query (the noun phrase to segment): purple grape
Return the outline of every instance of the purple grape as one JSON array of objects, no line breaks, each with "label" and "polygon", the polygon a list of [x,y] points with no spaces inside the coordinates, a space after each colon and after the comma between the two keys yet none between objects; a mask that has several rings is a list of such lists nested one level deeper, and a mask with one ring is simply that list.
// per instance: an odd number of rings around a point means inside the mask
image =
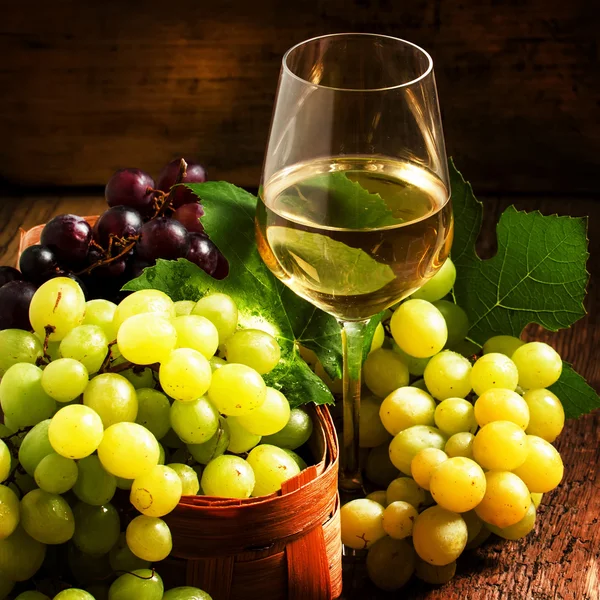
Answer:
[{"label": "purple grape", "polygon": [[149,216],[153,209],[153,203],[155,195],[151,190],[155,188],[154,180],[146,173],[138,169],[129,168],[117,171],[108,182],[105,189],[105,197],[108,204],[111,207],[122,205],[130,207],[136,210],[143,216]]},{"label": "purple grape", "polygon": [[173,218],[183,224],[186,229],[191,233],[200,233],[204,232],[204,228],[199,219],[204,215],[204,211],[202,205],[196,202],[193,203],[185,204],[177,209],[173,215]]},{"label": "purple grape", "polygon": [[190,236],[184,226],[179,222],[169,218],[163,217],[159,217],[144,224],[141,230],[141,235],[136,247],[136,251],[139,258],[148,261],[153,261],[159,258],[168,259],[175,259],[186,256],[190,247]]},{"label": "purple grape", "polygon": [[7,283],[0,288],[0,330],[12,328],[27,330],[31,330],[29,318],[29,307],[32,298],[36,290],[36,286],[32,283],[19,280],[14,280]]},{"label": "purple grape", "polygon": [[[180,169],[180,159],[175,159],[163,168],[159,176],[157,185],[159,189],[167,193],[175,183]],[[206,171],[199,163],[192,161],[186,161],[188,165],[186,171],[187,175],[182,181],[182,183],[202,183],[206,181]],[[172,205],[176,209],[185,204],[191,203],[195,203],[199,200],[190,190],[184,187],[178,187],[174,194]]]},{"label": "purple grape", "polygon": [[92,276],[96,276],[102,278],[114,278],[122,276],[125,272],[127,267],[127,263],[125,258],[120,258],[106,265],[102,265],[95,268],[91,273]]},{"label": "purple grape", "polygon": [[218,280],[221,280],[225,278],[229,275],[229,264],[227,260],[223,254],[218,250],[218,259],[217,266],[214,272],[212,273],[212,277]]},{"label": "purple grape", "polygon": [[120,205],[110,208],[102,214],[94,226],[93,233],[94,240],[107,250],[111,235],[121,238],[130,238],[138,235],[143,223],[142,218],[139,212],[129,207]]},{"label": "purple grape", "polygon": [[90,246],[86,261],[88,265],[92,265],[105,258],[105,254],[98,248],[93,246]]},{"label": "purple grape", "polygon": [[91,239],[91,227],[83,218],[72,214],[68,214],[55,217],[48,222],[42,231],[40,240],[42,245],[46,246],[52,250],[60,263],[69,266],[77,266],[81,264],[85,261]]},{"label": "purple grape", "polygon": [[59,268],[58,262],[53,251],[47,247],[42,245],[34,245],[25,249],[21,255],[19,263],[20,270],[25,278],[33,282],[38,284],[55,275]]},{"label": "purple grape", "polygon": [[16,269],[12,267],[6,266],[0,266],[0,288],[6,284],[11,281],[18,280],[22,280],[23,278],[22,274]]},{"label": "purple grape", "polygon": [[217,248],[207,235],[202,233],[194,233],[190,235],[191,241],[190,248],[185,258],[203,269],[207,274],[212,275],[216,269],[218,264],[218,256],[219,252]]}]

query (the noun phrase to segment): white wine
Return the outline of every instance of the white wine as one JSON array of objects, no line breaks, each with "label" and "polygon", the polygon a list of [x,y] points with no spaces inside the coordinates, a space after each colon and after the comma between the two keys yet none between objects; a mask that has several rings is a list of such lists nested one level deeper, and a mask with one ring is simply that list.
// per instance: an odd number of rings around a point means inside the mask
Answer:
[{"label": "white wine", "polygon": [[412,163],[376,157],[348,157],[323,159],[295,165],[276,174],[260,190],[256,221],[258,248],[263,259],[272,272],[297,294],[327,312],[343,320],[358,320],[370,317],[412,293],[433,276],[449,254],[453,231],[453,221],[449,193],[443,182],[429,171]]}]

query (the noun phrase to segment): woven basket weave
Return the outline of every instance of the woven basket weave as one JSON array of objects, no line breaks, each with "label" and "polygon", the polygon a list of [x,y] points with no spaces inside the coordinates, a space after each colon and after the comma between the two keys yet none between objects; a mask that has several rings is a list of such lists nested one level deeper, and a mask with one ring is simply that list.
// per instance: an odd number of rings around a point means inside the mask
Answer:
[{"label": "woven basket weave", "polygon": [[[325,407],[315,407],[311,411],[315,427],[309,445],[314,464],[283,484],[281,492],[267,496],[240,500],[198,496],[184,496],[175,510],[165,517],[173,536],[173,549],[171,555],[159,565],[158,570],[168,586],[190,585],[199,587],[211,594],[214,600],[331,600],[341,595],[342,579],[340,521],[340,505],[337,487],[338,471],[338,442],[331,415]],[[39,242],[43,224],[21,233],[19,256],[24,249]],[[85,217],[92,226],[98,217]]]}]

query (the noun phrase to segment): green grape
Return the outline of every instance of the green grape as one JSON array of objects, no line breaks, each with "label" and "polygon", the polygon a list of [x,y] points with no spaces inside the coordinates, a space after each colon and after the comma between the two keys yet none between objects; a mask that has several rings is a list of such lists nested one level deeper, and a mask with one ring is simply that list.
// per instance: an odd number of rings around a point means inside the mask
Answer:
[{"label": "green grape", "polygon": [[519,522],[526,514],[531,503],[530,493],[522,479],[515,474],[508,471],[493,471],[486,472],[486,491],[482,500],[475,509],[477,516],[485,522],[499,527],[504,528]]},{"label": "green grape", "polygon": [[403,587],[411,578],[415,568],[415,552],[411,544],[403,539],[394,539],[390,537],[385,537],[375,542],[369,549],[366,560],[367,573],[372,583],[380,589],[387,591],[396,591]]},{"label": "green grape", "polygon": [[93,325],[101,327],[108,341],[111,342],[116,339],[117,329],[114,323],[114,316],[117,309],[117,305],[107,300],[101,299],[95,299],[86,302],[86,309],[84,319],[82,324],[87,325]]},{"label": "green grape", "polygon": [[379,416],[383,425],[388,432],[394,436],[406,429],[415,425],[434,425],[434,413],[436,409],[436,404],[432,397],[426,392],[414,387],[407,386],[397,389],[385,398],[379,407]]},{"label": "green grape", "polygon": [[20,363],[26,363],[35,364],[39,358],[43,356],[43,349],[42,342],[34,335],[28,332],[17,329],[5,329],[0,332],[0,378],[2,378],[8,369],[15,364]]},{"label": "green grape", "polygon": [[61,357],[75,359],[82,363],[90,374],[98,373],[108,353],[108,345],[109,341],[101,327],[94,325],[81,325],[71,330],[64,338],[60,344],[59,352]]},{"label": "green grape", "polygon": [[107,580],[113,575],[111,567],[109,563],[107,554],[99,555],[93,555],[87,554],[79,550],[75,544],[71,541],[67,546],[67,564],[76,582],[82,586],[87,585],[95,581]]},{"label": "green grape", "polygon": [[118,349],[126,360],[139,365],[147,365],[165,360],[175,348],[177,340],[176,331],[170,320],[162,315],[154,313],[143,313],[129,318],[120,326],[117,338]]},{"label": "green grape", "polygon": [[[385,330],[381,322],[376,326],[373,336],[370,348],[370,353],[382,347],[385,339]],[[306,359],[304,360],[310,364]]]},{"label": "green grape", "polygon": [[211,596],[207,593],[196,587],[183,586],[183,587],[172,588],[172,589],[164,593],[162,600],[212,600]]},{"label": "green grape", "polygon": [[157,390],[146,388],[139,388],[137,392],[138,411],[135,421],[147,429],[159,440],[166,435],[170,428],[170,403],[166,395]]},{"label": "green grape", "polygon": [[202,316],[206,318],[214,324],[218,332],[218,338],[220,343],[224,342],[235,332],[238,321],[238,309],[233,299],[228,295],[219,293],[215,293],[201,298],[196,304],[192,311],[192,314]]},{"label": "green grape", "polygon": [[474,433],[477,428],[477,422],[475,418],[475,413],[473,405],[469,402],[461,398],[447,398],[440,403],[436,408],[434,417],[436,426],[445,434],[449,436],[462,432],[469,432]]},{"label": "green grape", "polygon": [[468,535],[467,540],[467,545],[478,537],[483,526],[483,522],[474,510],[470,510],[461,514],[461,515],[467,526]]},{"label": "green grape", "polygon": [[202,464],[207,464],[216,457],[222,455],[228,448],[230,440],[230,430],[227,420],[219,416],[219,425],[215,434],[207,441],[201,444],[189,444],[187,448],[192,457],[198,462]]},{"label": "green grape", "polygon": [[86,306],[84,294],[78,284],[72,279],[65,277],[58,277],[49,280],[40,286],[34,294],[29,307],[29,319],[34,330],[43,338],[46,334],[46,327],[50,332],[49,341],[61,341],[69,331],[81,324],[84,318]]},{"label": "green grape", "polygon": [[518,382],[520,387],[526,390],[531,389],[547,388],[558,380],[562,371],[562,361],[560,356],[550,345],[540,342],[531,342],[519,347],[512,355],[512,359],[518,370],[519,378]]},{"label": "green grape", "polygon": [[157,466],[160,452],[157,440],[147,429],[135,423],[122,422],[113,425],[106,429],[104,436],[98,448],[98,456],[104,468],[110,473],[118,477],[129,479],[133,479]]},{"label": "green grape", "polygon": [[194,469],[188,465],[177,463],[171,463],[166,465],[178,474],[182,484],[182,496],[193,495],[197,494],[200,486],[199,482],[198,475]]},{"label": "green grape", "polygon": [[161,465],[157,465],[151,470],[141,475],[135,479],[131,488],[130,499],[131,503],[138,511],[147,516],[154,517],[161,517],[171,512],[178,504],[182,495],[182,485],[181,480],[176,472],[168,467]]},{"label": "green grape", "polygon": [[179,348],[170,353],[160,366],[159,375],[160,384],[166,394],[181,402],[193,402],[205,394],[211,384],[212,372],[208,360],[198,351],[188,348]]},{"label": "green grape", "polygon": [[383,425],[379,416],[380,404],[380,400],[372,396],[368,396],[361,399],[360,407],[359,430],[359,444],[361,448],[372,448],[390,441],[391,436]]},{"label": "green grape", "polygon": [[465,549],[469,550],[474,549],[482,545],[491,535],[491,531],[485,527],[482,527],[479,532],[474,539],[467,543]]},{"label": "green grape", "polygon": [[447,327],[443,315],[434,305],[422,299],[413,299],[404,302],[398,307],[392,316],[390,323],[391,332],[394,340],[403,351],[416,358],[424,358],[435,355],[442,350],[447,340]]},{"label": "green grape", "polygon": [[419,514],[414,524],[413,531],[413,541],[415,549],[420,558],[430,564],[437,566],[443,566],[455,561],[465,548],[467,541],[468,533],[466,524],[459,514],[448,510],[440,506],[433,506]]},{"label": "green grape", "polygon": [[454,285],[456,278],[456,269],[449,256],[433,277],[426,282],[423,286],[411,295],[411,298],[424,300],[430,302],[435,302],[446,296],[450,292]]},{"label": "green grape", "polygon": [[527,434],[534,435],[542,438],[549,442],[553,442],[561,432],[564,426],[565,418],[564,410],[558,397],[548,390],[544,389],[535,389],[524,392],[523,399],[527,404],[529,411],[530,419],[526,429]]},{"label": "green grape", "polygon": [[483,354],[494,353],[499,353],[511,358],[516,349],[524,345],[526,343],[515,337],[507,335],[498,335],[490,338],[484,343],[483,350]]},{"label": "green grape", "polygon": [[404,430],[397,434],[389,445],[389,455],[392,462],[398,469],[409,476],[411,472],[410,466],[413,458],[422,449],[431,447],[440,449],[443,449],[446,442],[446,438],[440,430],[430,426],[420,425],[415,425]]},{"label": "green grape", "polygon": [[384,398],[397,389],[407,385],[409,381],[409,374],[407,366],[399,355],[394,351],[381,348],[370,353],[363,365],[363,374],[364,382],[371,392],[380,397]]},{"label": "green grape", "polygon": [[251,495],[256,496],[268,495],[281,489],[282,484],[299,473],[300,469],[296,462],[282,449],[268,444],[263,444],[251,450],[246,460],[254,472],[255,480],[255,485]]},{"label": "green grape", "polygon": [[132,479],[128,479],[124,478],[116,477],[116,484],[118,489],[125,490],[130,490],[134,480]]},{"label": "green grape", "polygon": [[456,572],[456,561],[452,561],[446,565],[438,566],[430,564],[417,557],[415,565],[415,574],[417,578],[429,584],[440,585],[449,582],[454,576]]},{"label": "green grape", "polygon": [[313,430],[313,423],[311,418],[306,411],[300,408],[291,409],[289,418],[286,425],[278,432],[262,438],[263,443],[266,443],[291,450],[295,450],[307,442],[311,435]]},{"label": "green grape", "polygon": [[216,352],[219,345],[219,340],[218,331],[211,321],[204,317],[190,314],[191,315],[179,316],[172,321],[177,333],[177,348],[189,348],[201,353],[207,359],[212,358]]},{"label": "green grape", "polygon": [[90,408],[86,406],[74,404],[66,406],[60,410],[52,417],[48,431],[48,436],[53,450],[66,458],[81,459],[93,453],[98,447],[103,438],[103,427],[101,417]]},{"label": "green grape", "polygon": [[211,496],[229,498],[249,498],[255,486],[255,476],[252,468],[249,463],[240,457],[228,455],[221,455],[210,462],[204,469],[201,480],[201,488],[207,496]]},{"label": "green grape", "polygon": [[149,569],[151,562],[143,560],[134,555],[129,548],[126,541],[126,536],[124,532],[120,534],[117,542],[111,549],[108,556],[111,569],[116,572],[120,571],[125,572],[131,572],[140,569]]},{"label": "green grape", "polygon": [[236,417],[228,417],[227,422],[229,429],[230,438],[227,450],[235,454],[241,454],[247,452],[259,444],[261,440],[261,436],[250,432],[244,428]]},{"label": "green grape", "polygon": [[85,366],[77,360],[70,358],[62,358],[53,361],[45,367],[41,380],[41,384],[46,393],[55,400],[59,402],[69,402],[79,397],[84,391],[88,384],[89,378],[88,372]]},{"label": "green grape", "polygon": [[425,490],[420,487],[414,480],[409,477],[399,477],[391,481],[386,491],[386,504],[388,505],[394,502],[401,501],[406,502],[418,509],[425,504],[426,500]]},{"label": "green grape", "polygon": [[422,376],[427,365],[431,357],[419,358],[411,356],[405,352],[392,340],[392,349],[394,353],[398,354],[408,369],[409,374],[416,376]]},{"label": "green grape", "polygon": [[440,300],[432,303],[442,314],[446,322],[448,333],[446,347],[453,347],[461,343],[467,336],[469,328],[469,322],[467,314],[461,307],[454,303],[446,300]]},{"label": "green grape", "polygon": [[21,525],[32,538],[44,544],[63,544],[74,536],[75,525],[73,513],[68,503],[62,496],[46,492],[40,489],[36,489],[26,494],[21,501]]},{"label": "green grape", "polygon": [[56,409],[56,403],[44,390],[41,384],[42,370],[38,367],[29,363],[16,363],[8,369],[0,381],[0,404],[6,420],[8,418],[13,426],[20,428],[34,425],[50,417]]},{"label": "green grape", "polygon": [[20,496],[21,496],[37,488],[36,483],[33,477],[26,473],[20,473],[22,472],[19,470],[14,471],[15,482],[8,485],[14,491]]},{"label": "green grape", "polygon": [[133,519],[128,526],[126,530],[126,538],[127,544],[132,552],[141,559],[153,562],[157,562],[162,560],[170,554],[172,547],[172,539],[170,530],[166,523],[159,518],[142,515]]},{"label": "green grape", "polygon": [[526,435],[526,458],[524,462],[516,468],[512,469],[514,473],[522,479],[531,492],[538,493],[546,493],[557,487],[562,479],[564,472],[564,466],[559,453],[550,443],[539,437],[531,435]]},{"label": "green grape", "polygon": [[541,493],[537,493],[533,492],[535,493],[531,493],[531,496],[532,502],[536,509],[538,508],[542,500],[543,494]]},{"label": "green grape", "polygon": [[340,511],[341,529],[341,538],[344,545],[354,549],[368,549],[378,540],[387,535],[383,527],[383,518],[384,510],[383,506],[373,500],[363,499],[355,499],[343,505]]},{"label": "green grape", "polygon": [[[131,368],[123,371],[120,374],[130,382],[136,390],[146,388],[153,388],[155,384],[154,375],[152,369],[135,365]],[[125,361],[121,356],[120,360]],[[112,364],[117,365],[116,361]]]},{"label": "green grape", "polygon": [[418,513],[417,509],[413,505],[403,501],[394,501],[385,508],[383,515],[383,529],[389,536],[395,539],[404,539],[412,534],[413,525]]},{"label": "green grape", "polygon": [[79,473],[77,463],[73,460],[62,456],[54,452],[43,457],[37,465],[34,472],[35,481],[41,490],[55,494],[63,494],[72,488],[77,480]]},{"label": "green grape", "polygon": [[192,311],[196,304],[196,301],[175,301],[174,304],[176,316],[177,317],[190,315]]},{"label": "green grape", "polygon": [[39,423],[30,430],[24,437],[19,449],[18,458],[21,465],[29,475],[33,476],[36,468],[41,460],[46,456],[54,452],[49,439],[49,427],[52,420],[48,419]]},{"label": "green grape", "polygon": [[88,592],[82,589],[78,588],[70,588],[63,590],[54,596],[53,600],[95,600],[94,596],[93,596]]},{"label": "green grape", "polygon": [[19,524],[21,516],[19,499],[12,489],[4,485],[0,486],[0,541],[13,534]]},{"label": "green grape", "polygon": [[[51,600],[48,596],[40,592],[36,591],[25,591],[17,596],[14,600]],[[2,598],[2,594],[0,592],[0,598]]]},{"label": "green grape", "polygon": [[236,418],[240,425],[250,432],[260,436],[267,435],[271,435],[281,431],[288,423],[290,418],[291,412],[288,400],[281,392],[271,387],[266,387],[266,399],[263,404],[249,413]]},{"label": "green grape", "polygon": [[471,390],[470,374],[472,369],[470,361],[466,358],[452,351],[446,350],[434,356],[429,362],[425,370],[424,375],[425,382],[428,389],[433,397],[440,401],[452,397],[465,398]]},{"label": "green grape", "polygon": [[8,447],[4,441],[0,439],[0,482],[5,481],[9,474],[11,469],[11,464],[12,460],[10,451]]},{"label": "green grape", "polygon": [[[60,350],[60,341],[50,342],[49,341],[46,353],[50,358],[52,362],[61,358],[59,350]],[[44,342],[44,338],[45,337],[41,336],[41,341]],[[33,335],[38,335],[35,331]]]},{"label": "green grape", "polygon": [[105,471],[97,455],[92,455],[82,459],[78,463],[78,479],[73,487],[73,491],[79,500],[91,505],[100,506],[109,502],[114,496],[116,489],[116,480],[115,476]]},{"label": "green grape", "polygon": [[389,444],[385,443],[380,446],[371,449],[367,457],[365,468],[365,474],[368,480],[381,487],[386,487],[395,479],[399,476],[399,471],[393,464],[389,457]]},{"label": "green grape", "polygon": [[293,451],[288,449],[283,448],[284,452],[290,456],[296,463],[301,471],[302,471],[308,467],[307,463],[306,462],[303,458]]},{"label": "green grape", "polygon": [[474,392],[479,396],[491,389],[500,388],[514,391],[517,386],[519,374],[515,365],[511,359],[503,354],[499,353],[488,353],[479,358],[474,364],[471,371],[471,382]]},{"label": "green grape", "polygon": [[491,524],[486,524],[486,527],[493,533],[504,539],[511,540],[517,540],[522,538],[529,534],[535,527],[536,515],[536,509],[535,504],[531,503],[524,517],[518,522],[504,528],[501,528]]},{"label": "green grape", "polygon": [[[15,583],[13,580],[9,579],[0,571],[0,600],[5,600],[13,590]],[[19,595],[16,600],[22,600]],[[37,600],[47,600],[43,597]],[[29,600],[35,600],[37,599],[33,598]]]},{"label": "green grape", "polygon": [[466,512],[475,508],[483,498],[486,488],[486,481],[484,473],[480,466],[471,459],[462,457],[453,457],[445,461],[436,468],[431,477],[430,484],[430,490],[433,498],[437,504],[448,510],[459,513]]},{"label": "green grape", "polygon": [[218,369],[227,364],[227,363],[224,359],[214,356],[209,359],[210,366],[213,373]]},{"label": "green grape", "polygon": [[366,496],[366,499],[373,500],[381,505],[385,508],[387,506],[386,491],[384,490],[379,490],[372,492]]},{"label": "green grape", "polygon": [[118,513],[111,503],[101,506],[93,506],[80,502],[72,509],[75,520],[75,532],[73,536],[73,542],[80,551],[90,555],[96,556],[108,553],[118,540],[120,529],[120,522]]},{"label": "green grape", "polygon": [[89,383],[83,395],[83,404],[96,412],[101,418],[104,428],[123,421],[130,422],[135,421],[138,410],[138,401],[135,389],[129,381],[119,374],[113,373],[104,373],[93,378]]},{"label": "green grape", "polygon": [[164,293],[158,290],[150,289],[135,292],[122,300],[115,311],[113,322],[115,328],[118,332],[122,324],[130,317],[146,313],[151,313],[156,317],[164,317],[170,320],[176,315],[174,304],[170,298]]},{"label": "green grape", "polygon": [[511,471],[522,465],[527,457],[526,435],[522,429],[514,423],[507,421],[494,421],[483,426],[476,435],[473,441],[473,457],[483,468],[491,470],[502,470]]},{"label": "green grape", "polygon": [[446,443],[444,450],[449,457],[455,457],[459,456],[473,459],[473,443],[475,436],[469,432],[460,432],[451,436]]},{"label": "green grape", "polygon": [[13,581],[25,581],[34,576],[41,566],[44,560],[46,551],[46,546],[30,537],[20,525],[10,536],[4,539],[0,539],[0,573],[8,574]]},{"label": "green grape", "polygon": [[212,382],[207,395],[220,412],[228,416],[240,416],[249,413],[262,405],[266,398],[266,386],[260,374],[250,367],[240,364],[227,364],[213,373]]},{"label": "green grape", "polygon": [[448,459],[448,455],[444,452],[436,448],[426,448],[419,451],[415,456],[411,462],[411,474],[415,482],[422,488],[426,490],[430,490],[430,482],[433,474],[437,467]]},{"label": "green grape", "polygon": [[509,389],[495,388],[491,388],[484,392],[475,402],[474,411],[475,417],[479,426],[483,426],[494,421],[509,421],[514,423],[524,430],[527,428],[530,418],[529,408],[525,400],[517,393]]},{"label": "green grape", "polygon": [[244,329],[238,331],[228,338],[226,344],[226,352],[227,360],[231,363],[238,363],[246,365],[254,369],[261,375],[268,373],[276,367],[280,359],[280,348],[276,339],[269,334],[263,331],[255,329]]},{"label": "green grape", "polygon": [[211,402],[205,397],[201,397],[191,402],[174,402],[170,409],[170,422],[173,429],[182,441],[186,444],[199,444],[208,440],[214,435],[218,428],[219,420],[219,416],[218,412]]},{"label": "green grape", "polygon": [[109,600],[162,600],[164,588],[161,577],[153,570],[143,568],[135,570],[131,573],[126,573],[117,578],[110,587],[109,594]]}]

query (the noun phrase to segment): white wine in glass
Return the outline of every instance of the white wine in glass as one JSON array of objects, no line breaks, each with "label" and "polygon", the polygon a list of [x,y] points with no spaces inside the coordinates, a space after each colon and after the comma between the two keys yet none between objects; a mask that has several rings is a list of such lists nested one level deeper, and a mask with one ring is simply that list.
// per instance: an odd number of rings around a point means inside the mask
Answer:
[{"label": "white wine in glass", "polygon": [[340,487],[349,493],[362,487],[358,459],[358,420],[360,404],[360,375],[365,328],[369,318],[411,294],[435,274],[449,254],[453,229],[445,149],[430,55],[409,42],[385,36],[366,34],[336,34],[308,40],[290,49],[284,57],[259,196],[256,218],[256,233],[259,252],[270,270],[297,294],[338,319],[343,326],[344,370],[343,440]]}]

